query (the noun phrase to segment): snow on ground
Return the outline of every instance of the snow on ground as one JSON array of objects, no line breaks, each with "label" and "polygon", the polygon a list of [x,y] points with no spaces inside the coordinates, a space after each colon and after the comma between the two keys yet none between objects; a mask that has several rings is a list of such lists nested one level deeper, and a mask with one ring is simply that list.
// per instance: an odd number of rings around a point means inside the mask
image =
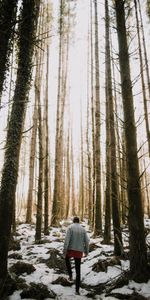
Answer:
[{"label": "snow on ground", "polygon": [[[48,289],[53,291],[57,294],[57,299],[62,300],[69,300],[73,298],[82,300],[87,299],[94,299],[85,297],[89,291],[85,289],[81,288],[80,292],[81,296],[75,295],[75,285],[65,287],[59,284],[52,284],[52,281],[56,280],[60,276],[67,277],[67,273],[59,274],[56,270],[48,268],[44,262],[41,262],[41,259],[48,259],[50,255],[49,250],[53,248],[59,250],[60,254],[62,254],[63,248],[63,244],[66,228],[67,230],[66,224],[62,223],[60,228],[51,228],[50,231],[49,236],[42,236],[42,239],[46,240],[46,243],[38,245],[34,243],[35,232],[35,228],[33,225],[25,224],[19,225],[17,231],[18,234],[16,238],[20,240],[21,245],[21,249],[15,252],[22,255],[22,259],[21,261],[33,264],[36,270],[29,275],[25,273],[19,276],[24,279],[28,285],[32,282],[37,283],[42,283],[46,285]],[[101,244],[102,239],[93,239],[88,227],[86,224],[83,225],[86,226],[88,234],[90,238],[90,243],[96,244],[97,248],[89,253],[87,257],[83,258],[82,263],[81,269],[82,277],[82,283],[86,284],[92,288],[93,287],[99,284],[105,284],[120,275],[122,271],[129,269],[129,261],[121,261],[121,265],[109,266],[106,272],[96,272],[92,271],[92,265],[99,260],[105,260],[106,258],[105,254],[113,254],[113,245],[108,246],[108,245]],[[114,289],[112,293],[132,294],[133,292],[137,292],[145,297],[150,300],[150,281],[147,283],[138,284],[132,281],[130,281],[128,286],[123,287],[118,289]],[[13,295],[9,296],[8,300],[21,300],[21,295],[20,297],[21,290],[19,291],[15,291]],[[113,300],[117,298],[110,296],[105,297],[105,293],[100,295],[96,295],[95,299],[104,300]],[[10,267],[19,260],[10,258],[8,263],[9,267]],[[150,222],[146,221],[146,227],[150,229]],[[128,236],[127,231],[124,237],[127,244]],[[14,251],[10,251],[9,254],[13,253]],[[75,270],[73,276],[75,279]],[[150,235],[146,238],[150,239]]]}]

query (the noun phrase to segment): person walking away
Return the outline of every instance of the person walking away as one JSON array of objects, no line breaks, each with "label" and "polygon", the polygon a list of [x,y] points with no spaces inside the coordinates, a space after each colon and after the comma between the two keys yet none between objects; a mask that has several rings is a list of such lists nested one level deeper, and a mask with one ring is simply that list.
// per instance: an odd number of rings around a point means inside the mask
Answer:
[{"label": "person walking away", "polygon": [[73,218],[73,224],[70,225],[67,230],[64,243],[64,254],[66,265],[67,270],[69,275],[69,280],[72,281],[72,272],[70,258],[74,258],[75,263],[76,279],[75,283],[76,289],[76,294],[80,296],[79,288],[80,288],[81,268],[81,258],[84,256],[82,255],[87,256],[89,251],[89,239],[85,229],[78,223],[80,223],[79,216],[78,218],[77,216]]}]

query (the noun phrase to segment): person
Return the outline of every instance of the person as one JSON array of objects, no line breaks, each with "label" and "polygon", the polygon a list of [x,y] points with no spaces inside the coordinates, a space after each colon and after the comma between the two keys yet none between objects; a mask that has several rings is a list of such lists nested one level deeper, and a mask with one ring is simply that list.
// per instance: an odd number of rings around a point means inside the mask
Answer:
[{"label": "person", "polygon": [[72,281],[72,272],[70,259],[73,257],[75,262],[76,280],[75,279],[76,295],[80,295],[79,289],[80,289],[81,266],[81,258],[84,256],[82,255],[87,256],[89,251],[89,239],[85,229],[79,224],[80,222],[79,217],[75,216],[73,219],[73,224],[70,225],[67,230],[64,243],[64,254],[66,265],[67,270],[69,275],[69,281]]}]

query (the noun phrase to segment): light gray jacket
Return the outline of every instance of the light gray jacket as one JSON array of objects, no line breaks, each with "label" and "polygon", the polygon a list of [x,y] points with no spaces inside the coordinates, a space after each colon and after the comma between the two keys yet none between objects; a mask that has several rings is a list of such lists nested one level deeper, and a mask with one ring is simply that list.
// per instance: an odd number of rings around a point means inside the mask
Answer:
[{"label": "light gray jacket", "polygon": [[69,250],[74,250],[83,252],[87,255],[89,251],[89,239],[85,230],[79,223],[73,223],[68,227],[65,239],[64,246],[64,253],[65,253]]}]

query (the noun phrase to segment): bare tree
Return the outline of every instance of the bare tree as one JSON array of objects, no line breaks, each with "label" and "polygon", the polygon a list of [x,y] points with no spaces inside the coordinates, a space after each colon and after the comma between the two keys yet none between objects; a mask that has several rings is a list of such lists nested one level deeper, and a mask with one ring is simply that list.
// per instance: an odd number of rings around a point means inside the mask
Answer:
[{"label": "bare tree", "polygon": [[18,175],[19,159],[21,142],[23,125],[26,109],[27,99],[26,99],[30,85],[31,75],[32,60],[35,38],[36,27],[38,15],[40,1],[29,0],[31,1],[23,1],[23,4],[21,12],[21,20],[19,28],[19,39],[18,46],[19,50],[18,55],[18,64],[17,77],[15,89],[11,114],[7,132],[6,147],[3,169],[2,174],[0,193],[0,266],[1,264],[0,273],[0,289],[2,291],[3,283],[7,276],[7,266],[8,246],[10,237],[12,220],[12,214],[17,182]]},{"label": "bare tree", "polygon": [[99,72],[99,49],[98,28],[98,17],[97,4],[97,0],[94,0],[95,16],[95,103],[95,151],[94,155],[95,155],[95,175],[96,183],[95,181],[96,187],[95,210],[94,231],[94,235],[98,235],[101,233],[102,229],[102,222],[101,201],[101,171],[100,150],[100,88],[99,79],[100,81]]},{"label": "bare tree", "polygon": [[92,174],[92,225],[94,228],[95,210],[95,111],[94,86],[94,56],[93,37],[93,11],[92,0],[90,0],[90,48],[91,56],[90,60],[91,68],[91,112],[92,130],[92,163],[93,167]]},{"label": "bare tree", "polygon": [[144,109],[145,123],[147,138],[148,146],[148,150],[149,156],[150,158],[150,135],[149,120],[148,111],[147,102],[146,89],[144,75],[144,67],[142,51],[141,42],[141,36],[139,24],[139,20],[137,6],[137,1],[135,0],[134,1],[135,12],[136,20],[137,35],[138,39],[138,47],[139,57],[140,65],[141,81],[142,89],[143,101]]},{"label": "bare tree", "polygon": [[27,200],[27,208],[26,219],[26,223],[31,223],[32,221],[32,216],[33,200],[33,196],[34,178],[34,171],[35,159],[36,147],[37,129],[38,112],[37,107],[37,96],[35,92],[35,99],[33,117],[33,124],[31,136],[30,149],[29,169],[29,186]]},{"label": "bare tree", "polygon": [[138,163],[137,148],[136,131],[134,113],[132,87],[130,72],[129,55],[128,48],[126,26],[125,19],[125,15],[124,0],[115,0],[115,8],[116,14],[117,28],[119,47],[119,58],[121,79],[121,83],[123,103],[124,116],[125,136],[126,143],[127,165],[127,186],[129,206],[129,227],[130,237],[129,241],[130,245],[130,266],[131,278],[138,282],[142,282],[148,278],[146,245],[145,241],[144,228],[142,205],[140,182],[139,166]]},{"label": "bare tree", "polygon": [[109,149],[110,157],[110,171],[111,193],[112,215],[113,224],[114,238],[114,254],[117,255],[121,255],[122,251],[122,238],[120,224],[120,220],[118,204],[119,203],[118,198],[118,190],[117,173],[116,152],[116,141],[115,132],[114,111],[114,107],[112,89],[112,74],[111,67],[110,46],[110,40],[109,29],[110,31],[109,15],[108,0],[105,0],[105,11],[106,43],[106,87],[107,91],[106,96],[109,99],[105,101],[108,101],[107,107],[108,106],[109,129],[110,131],[109,137],[110,145],[109,143],[110,151]]}]

